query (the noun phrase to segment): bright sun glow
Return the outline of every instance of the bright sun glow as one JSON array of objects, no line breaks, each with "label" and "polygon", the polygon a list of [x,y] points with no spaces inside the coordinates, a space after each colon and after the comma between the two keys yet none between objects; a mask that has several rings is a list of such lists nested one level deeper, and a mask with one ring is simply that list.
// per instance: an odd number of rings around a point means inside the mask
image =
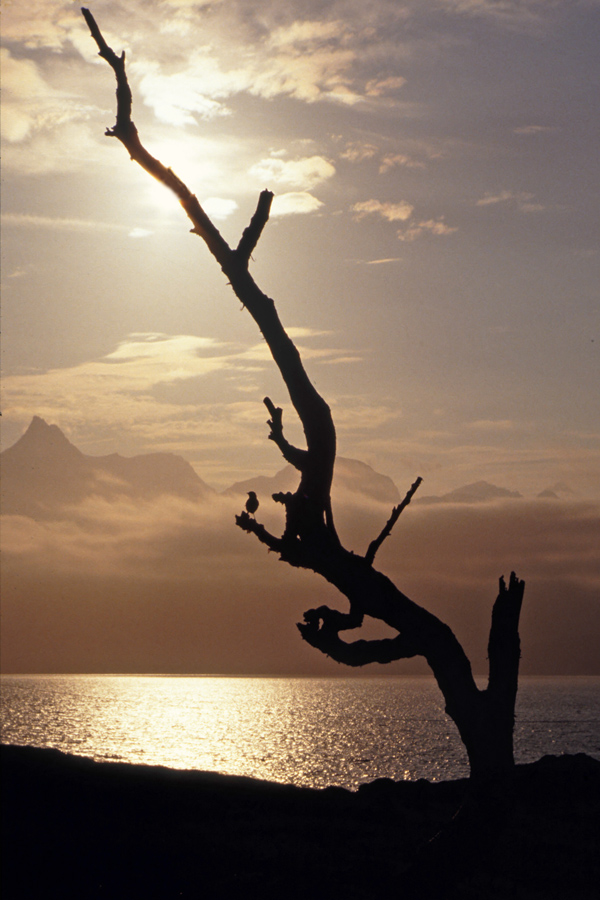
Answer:
[{"label": "bright sun glow", "polygon": [[[222,159],[226,149],[217,142],[211,142],[196,138],[190,140],[183,134],[174,139],[165,139],[148,143],[148,151],[164,165],[169,168],[186,184],[188,188],[200,198],[210,184],[210,192],[214,192],[215,186],[223,185],[223,174],[221,166],[216,161]],[[151,177],[147,177],[146,196],[151,204],[165,214],[178,213],[180,209],[178,198],[170,190]]]}]

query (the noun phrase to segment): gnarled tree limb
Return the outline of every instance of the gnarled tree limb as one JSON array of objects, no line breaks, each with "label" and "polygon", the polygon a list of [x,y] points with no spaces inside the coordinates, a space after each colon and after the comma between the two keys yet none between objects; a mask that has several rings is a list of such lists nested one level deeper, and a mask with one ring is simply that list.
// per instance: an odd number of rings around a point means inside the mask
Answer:
[{"label": "gnarled tree limb", "polygon": [[[84,8],[83,13],[101,55],[113,69],[117,82],[117,119],[114,127],[105,133],[120,140],[135,161],[177,195],[194,228],[221,267],[235,293],[256,322],[279,369],[304,430],[306,451],[292,446],[283,436],[282,413],[268,398],[265,402],[270,414],[270,436],[285,458],[301,472],[297,491],[273,496],[286,507],[285,533],[277,538],[245,511],[235,518],[238,526],[251,534],[290,565],[312,570],[337,588],[349,600],[350,610],[347,614],[324,607],[308,611],[299,627],[305,641],[343,663],[354,666],[422,655],[430,666],[445,699],[447,711],[457,725],[468,752],[474,777],[483,779],[512,767],[512,738],[519,655],[518,624],[524,585],[512,574],[507,588],[502,580],[494,611],[489,645],[490,673],[488,689],[478,690],[465,652],[448,625],[409,599],[387,577],[373,568],[374,557],[421,482],[418,478],[362,558],[343,548],[334,527],[330,496],[336,452],[336,434],[330,408],[309,379],[297,349],[279,319],[274,302],[259,289],[248,270],[249,261],[270,215],[271,191],[262,192],[256,210],[235,251],[230,248],[187,186],[143,147],[131,118],[132,99],[125,69],[125,53],[118,57],[105,41],[90,11]],[[365,615],[382,620],[398,632],[397,637],[378,641],[342,642],[338,633],[360,626]]]}]

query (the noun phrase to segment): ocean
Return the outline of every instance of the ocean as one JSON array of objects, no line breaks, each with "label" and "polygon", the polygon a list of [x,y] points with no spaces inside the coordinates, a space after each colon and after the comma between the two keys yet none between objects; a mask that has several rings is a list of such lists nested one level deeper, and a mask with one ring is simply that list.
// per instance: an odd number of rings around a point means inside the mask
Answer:
[{"label": "ocean", "polygon": [[[266,678],[195,676],[54,675],[2,676],[1,733],[2,743],[54,748],[93,759],[219,772],[311,787],[341,786],[352,790],[375,778],[446,780],[468,775],[466,754],[453,722],[444,714],[442,696],[432,678]],[[516,762],[531,762],[546,754],[585,753],[600,758],[600,677],[521,678],[515,728]]]}]

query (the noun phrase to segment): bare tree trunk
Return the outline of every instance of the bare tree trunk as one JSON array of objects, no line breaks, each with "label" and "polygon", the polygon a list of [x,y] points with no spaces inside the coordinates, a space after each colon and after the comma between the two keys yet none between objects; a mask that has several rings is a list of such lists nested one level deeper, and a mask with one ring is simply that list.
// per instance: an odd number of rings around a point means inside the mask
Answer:
[{"label": "bare tree trunk", "polygon": [[[284,438],[282,412],[268,397],[264,401],[270,414],[269,437],[301,475],[297,491],[272,496],[286,507],[286,526],[279,538],[244,511],[236,518],[237,526],[254,535],[290,565],[314,571],[336,587],[349,601],[349,612],[343,613],[324,606],[308,610],[298,627],[305,641],[340,663],[354,667],[422,655],[426,659],[445,698],[446,712],[455,721],[468,753],[474,781],[483,784],[510,771],[513,765],[513,730],[519,659],[518,621],[525,584],[512,574],[507,588],[502,578],[493,612],[489,643],[489,681],[486,690],[477,688],[468,658],[450,628],[429,612],[409,599],[387,577],[372,567],[377,552],[422,481],[417,479],[376,539],[372,541],[363,557],[343,548],[334,527],[330,496],[336,450],[335,428],[329,407],[311,383],[296,347],[283,328],[273,301],[258,288],[248,269],[250,257],[267,222],[273,194],[263,190],[253,217],[235,250],[230,248],[188,188],[167,168],[144,149],[131,118],[132,98],[125,70],[125,55],[117,56],[106,43],[90,11],[82,10],[100,54],[113,69],[117,82],[117,121],[106,133],[122,142],[132,159],[176,194],[193,226],[192,231],[202,238],[227,278],[236,295],[252,316],[270,349],[303,427],[307,448],[294,447]],[[365,615],[379,619],[397,631],[397,637],[382,640],[345,642],[339,632],[360,627]]]}]

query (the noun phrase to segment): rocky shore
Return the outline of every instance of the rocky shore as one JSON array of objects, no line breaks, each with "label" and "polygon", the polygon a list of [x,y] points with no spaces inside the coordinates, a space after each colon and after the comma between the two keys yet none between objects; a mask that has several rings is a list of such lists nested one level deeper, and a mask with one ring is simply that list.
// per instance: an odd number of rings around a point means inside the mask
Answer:
[{"label": "rocky shore", "polygon": [[[93,761],[52,751],[2,745],[2,897],[6,900],[92,900],[199,898],[206,900],[352,900],[403,896],[402,877],[420,847],[451,819],[465,794],[466,781],[436,783],[376,781],[353,793],[340,788],[314,790],[216,774]],[[533,764],[516,767],[514,804],[508,823],[488,853],[473,859],[471,870],[446,897],[458,900],[596,900],[600,895],[600,762],[585,755],[546,757]]]}]

